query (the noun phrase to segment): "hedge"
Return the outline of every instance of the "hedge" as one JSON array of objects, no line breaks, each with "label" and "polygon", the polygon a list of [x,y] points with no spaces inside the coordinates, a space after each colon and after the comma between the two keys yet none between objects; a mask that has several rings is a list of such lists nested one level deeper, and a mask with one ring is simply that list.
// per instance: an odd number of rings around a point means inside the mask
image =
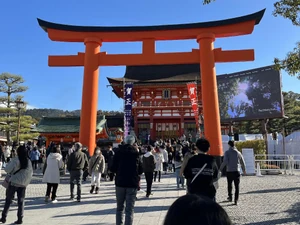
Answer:
[{"label": "hedge", "polygon": [[256,159],[266,159],[266,148],[265,141],[263,140],[249,140],[247,141],[243,141],[235,142],[235,145],[240,152],[242,152],[242,149],[245,148],[252,148],[254,150],[254,154],[257,155],[265,155],[261,157],[257,157]]}]

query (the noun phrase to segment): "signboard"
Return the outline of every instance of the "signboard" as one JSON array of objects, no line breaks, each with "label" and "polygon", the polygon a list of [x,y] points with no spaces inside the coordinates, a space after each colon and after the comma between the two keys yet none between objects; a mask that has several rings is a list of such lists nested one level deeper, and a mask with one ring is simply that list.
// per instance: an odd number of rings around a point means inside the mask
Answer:
[{"label": "signboard", "polygon": [[195,119],[196,121],[196,125],[198,129],[199,125],[199,116],[198,105],[197,90],[196,83],[187,83],[187,86],[189,95],[191,102],[192,107],[194,114]]},{"label": "signboard", "polygon": [[132,94],[133,84],[131,83],[126,83],[124,86],[124,139],[128,135],[131,128],[130,125],[131,127],[132,109]]},{"label": "signboard", "polygon": [[221,121],[224,122],[247,120],[253,120],[265,118],[279,118],[283,116],[283,101],[281,87],[281,78],[280,71],[276,70],[271,66],[269,66],[240,72],[217,76],[219,104]]},{"label": "signboard", "polygon": [[243,148],[242,151],[243,156],[245,161],[246,167],[246,174],[250,175],[254,175],[255,173],[255,161],[254,150],[251,148]]}]

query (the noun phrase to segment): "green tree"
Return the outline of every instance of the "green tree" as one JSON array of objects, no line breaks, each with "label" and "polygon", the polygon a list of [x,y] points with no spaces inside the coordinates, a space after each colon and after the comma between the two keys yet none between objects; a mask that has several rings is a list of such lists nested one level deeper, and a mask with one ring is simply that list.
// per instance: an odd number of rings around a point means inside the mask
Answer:
[{"label": "green tree", "polygon": [[[277,0],[274,4],[274,9],[273,14],[275,17],[280,16],[290,20],[294,26],[300,26],[300,1],[298,0]],[[300,42],[298,42],[295,47],[291,51],[287,53],[286,57],[283,59],[275,58],[274,61],[277,70],[282,69],[286,71],[290,76],[296,76],[299,80],[300,78]],[[204,5],[205,4],[209,4],[215,1],[216,0],[202,0]]]},{"label": "green tree", "polygon": [[[0,130],[6,132],[7,141],[11,143],[11,139],[16,140],[16,134],[18,127],[18,113],[16,107],[16,101],[21,101],[24,97],[18,94],[25,92],[29,88],[23,85],[24,81],[22,76],[6,73],[2,73],[0,76],[0,91],[3,95],[0,96],[0,103],[2,107],[0,107]],[[30,133],[30,129],[33,122],[32,118],[27,116],[21,116],[20,121],[20,140],[23,140],[25,136],[32,138],[37,134]],[[20,112],[22,113],[25,109]]]}]

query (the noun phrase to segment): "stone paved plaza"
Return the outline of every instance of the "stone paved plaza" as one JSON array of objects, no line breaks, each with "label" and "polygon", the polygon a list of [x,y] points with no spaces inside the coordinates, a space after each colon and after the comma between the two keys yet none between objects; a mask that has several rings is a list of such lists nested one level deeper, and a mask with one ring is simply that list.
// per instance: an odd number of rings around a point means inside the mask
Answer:
[{"label": "stone paved plaza", "polygon": [[[241,193],[239,205],[235,206],[224,201],[226,198],[226,182],[225,178],[221,178],[220,185],[217,196],[217,201],[223,206],[230,216],[235,224],[253,225],[284,224],[300,224],[300,176],[285,176],[246,177],[242,177],[241,182]],[[41,184],[41,176],[36,175],[27,191],[27,198],[26,202],[24,224],[82,224],[86,225],[99,224],[115,224],[115,204],[114,186],[112,182],[102,182],[101,194],[97,195],[93,195],[89,194],[89,183],[83,184],[83,195],[81,203],[73,202],[69,201],[69,191],[68,178],[64,177],[58,191],[58,198],[59,202],[55,204],[44,204],[45,184]],[[162,183],[154,183],[154,194],[151,199],[146,199],[143,192],[139,192],[139,199],[136,203],[134,220],[136,225],[146,225],[162,224],[167,211],[170,205],[180,196],[184,195],[185,191],[176,189],[174,174],[163,175]],[[16,206],[12,205],[6,224],[10,224],[16,220]],[[0,206],[2,211],[4,199],[4,189],[1,185],[0,190]],[[142,187],[145,190],[145,182],[143,178]]]}]

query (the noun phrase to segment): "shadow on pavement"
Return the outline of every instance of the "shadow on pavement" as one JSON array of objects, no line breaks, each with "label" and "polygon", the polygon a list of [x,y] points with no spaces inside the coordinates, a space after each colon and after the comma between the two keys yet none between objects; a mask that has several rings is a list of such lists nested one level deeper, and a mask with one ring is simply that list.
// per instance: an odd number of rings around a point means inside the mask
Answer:
[{"label": "shadow on pavement", "polygon": [[245,193],[242,194],[260,194],[269,193],[284,192],[293,191],[300,190],[300,188],[298,187],[294,187],[292,188],[275,189],[271,189],[263,190],[252,191]]},{"label": "shadow on pavement", "polygon": [[243,224],[246,225],[258,225],[275,224],[284,224],[291,223],[300,224],[300,202],[297,203],[293,205],[286,211],[285,212],[289,214],[289,217],[277,219],[270,220],[258,222],[254,222]]}]

